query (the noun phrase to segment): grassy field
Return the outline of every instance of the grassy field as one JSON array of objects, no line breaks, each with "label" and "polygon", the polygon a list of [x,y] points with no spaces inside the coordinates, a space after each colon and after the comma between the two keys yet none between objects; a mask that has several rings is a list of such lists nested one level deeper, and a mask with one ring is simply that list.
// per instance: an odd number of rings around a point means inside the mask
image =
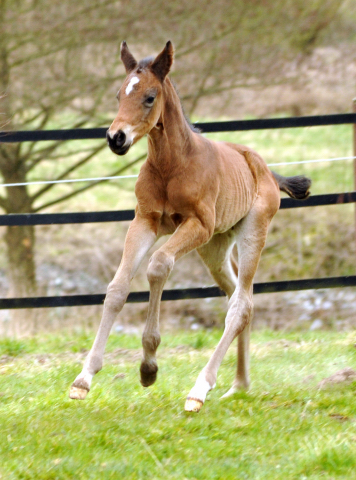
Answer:
[{"label": "grassy field", "polygon": [[139,384],[138,367],[140,356],[140,340],[137,336],[113,335],[109,340],[105,368],[95,378],[91,392],[84,402],[75,402],[68,399],[69,387],[77,372],[93,337],[86,334],[35,337],[27,340],[0,340],[0,480],[139,479],[210,479],[355,479],[356,459],[356,383],[331,385],[325,389],[318,388],[318,382],[345,367],[356,368],[355,334],[257,332],[252,335],[252,387],[248,393],[239,393],[230,399],[218,400],[231,385],[235,366],[235,348],[230,349],[221,368],[217,386],[198,415],[183,412],[184,399],[222,332],[213,330],[164,336],[159,352],[159,378],[153,387],[144,390]]}]

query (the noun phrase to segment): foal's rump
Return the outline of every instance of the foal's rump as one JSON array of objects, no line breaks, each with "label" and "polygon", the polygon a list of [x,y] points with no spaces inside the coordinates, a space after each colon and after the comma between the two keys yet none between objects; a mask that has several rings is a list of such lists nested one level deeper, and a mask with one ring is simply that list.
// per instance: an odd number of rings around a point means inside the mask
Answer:
[{"label": "foal's rump", "polygon": [[233,144],[228,144],[231,146],[244,156],[255,179],[259,184],[259,180],[266,179],[266,176],[270,178],[270,172],[276,181],[280,190],[286,193],[291,197],[295,199],[302,200],[306,199],[310,194],[309,189],[311,185],[311,179],[301,175],[288,177],[285,177],[269,170],[266,163],[259,154],[252,149],[243,145]]}]

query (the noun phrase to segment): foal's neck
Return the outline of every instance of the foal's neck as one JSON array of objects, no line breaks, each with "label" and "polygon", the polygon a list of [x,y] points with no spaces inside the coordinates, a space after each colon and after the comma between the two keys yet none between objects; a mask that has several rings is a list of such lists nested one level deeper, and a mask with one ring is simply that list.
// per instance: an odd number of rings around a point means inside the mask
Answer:
[{"label": "foal's neck", "polygon": [[176,167],[178,163],[187,161],[187,156],[194,143],[194,133],[185,117],[179,97],[174,87],[169,78],[166,78],[164,85],[163,92],[164,100],[161,115],[156,127],[151,130],[148,136],[149,138],[148,147],[150,160],[154,161],[160,164],[164,163],[167,168],[172,161]]}]

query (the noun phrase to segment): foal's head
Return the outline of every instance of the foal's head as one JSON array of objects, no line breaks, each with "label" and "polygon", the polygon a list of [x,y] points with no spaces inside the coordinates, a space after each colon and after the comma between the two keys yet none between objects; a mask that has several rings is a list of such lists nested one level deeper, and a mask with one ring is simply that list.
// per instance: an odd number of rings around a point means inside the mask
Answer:
[{"label": "foal's head", "polygon": [[109,147],[115,153],[119,155],[125,155],[130,147],[157,125],[162,111],[162,100],[163,84],[172,64],[174,51],[170,40],[159,55],[155,58],[148,58],[138,63],[128,49],[126,42],[123,42],[121,46],[121,57],[127,73],[127,77],[118,93],[117,97],[119,101],[119,110],[117,115],[106,134]]}]

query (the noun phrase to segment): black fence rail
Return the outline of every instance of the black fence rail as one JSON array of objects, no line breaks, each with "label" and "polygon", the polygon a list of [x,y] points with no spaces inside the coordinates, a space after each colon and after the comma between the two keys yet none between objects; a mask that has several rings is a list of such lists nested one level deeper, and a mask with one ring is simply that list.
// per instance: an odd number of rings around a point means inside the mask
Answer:
[{"label": "black fence rail", "polygon": [[[106,222],[131,221],[135,214],[134,210],[124,210],[120,211],[109,211],[87,212],[63,213],[24,214],[14,214],[0,215],[0,226],[46,225],[75,224]],[[318,195],[314,195],[303,201],[286,198],[281,199],[280,209],[288,209],[295,208],[344,204],[356,202],[356,192],[341,193]]]},{"label": "black fence rail", "polygon": [[[307,127],[348,124],[356,124],[356,113],[347,113],[345,114],[339,114],[315,116],[292,117],[265,119],[245,120],[195,123],[194,125],[204,133],[210,133],[267,129]],[[107,128],[81,128],[79,129],[57,130],[19,131],[15,132],[8,131],[0,132],[0,142],[9,143],[13,143],[29,141],[54,141],[75,140],[104,139],[106,134]]]},{"label": "black fence rail", "polygon": [[[196,123],[195,126],[205,133],[215,132],[304,127],[347,124],[356,124],[356,113],[332,115],[235,121],[203,123]],[[47,214],[18,214],[0,215],[0,226],[45,225],[76,224],[102,222],[131,221],[134,217],[134,210],[118,211],[86,212]],[[0,309],[43,308],[99,305],[104,302],[105,294],[79,295],[0,299]],[[96,139],[105,139],[106,128],[91,128],[87,129],[37,131],[7,132],[0,132],[0,142],[46,141]],[[356,286],[356,276],[324,278],[260,283],[254,284],[254,294],[313,289],[321,289]],[[351,192],[310,196],[305,202],[286,198],[281,199],[281,209],[308,207],[343,204],[356,202],[356,192]],[[164,290],[162,297],[162,301],[189,299],[195,299],[226,296],[224,292],[214,285],[210,287]],[[149,298],[149,292],[131,292],[128,298],[129,303],[147,302]]]},{"label": "black fence rail", "polygon": [[[80,295],[58,296],[15,298],[0,299],[0,309],[44,308],[62,307],[85,306],[102,305],[105,298],[105,294],[95,294],[91,295]],[[259,283],[254,284],[253,293],[255,294],[294,291],[313,289],[324,289],[342,287],[356,287],[356,276],[348,276],[346,277],[335,277],[312,279]],[[218,286],[211,286],[209,287],[203,287],[165,290],[162,295],[162,301],[211,298],[216,297],[222,297],[226,295]],[[128,297],[127,302],[132,303],[148,302],[149,298],[149,291],[131,292]]]}]

